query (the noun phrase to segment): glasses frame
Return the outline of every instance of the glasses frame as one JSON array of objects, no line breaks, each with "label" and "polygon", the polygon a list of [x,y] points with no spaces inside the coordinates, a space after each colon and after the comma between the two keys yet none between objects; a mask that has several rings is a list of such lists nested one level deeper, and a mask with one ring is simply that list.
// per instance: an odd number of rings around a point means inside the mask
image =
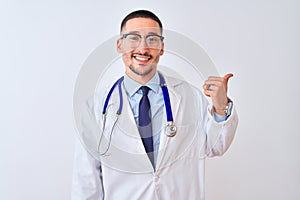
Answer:
[{"label": "glasses frame", "polygon": [[163,42],[163,41],[165,37],[157,34],[150,34],[145,36],[135,33],[125,33],[121,35],[121,39],[126,39],[128,35],[134,35],[139,37],[140,39],[139,44],[136,46],[139,46],[142,40],[142,38],[146,38],[145,39],[148,47],[149,45],[147,42],[147,38],[152,36],[156,36],[159,37],[161,42]]}]

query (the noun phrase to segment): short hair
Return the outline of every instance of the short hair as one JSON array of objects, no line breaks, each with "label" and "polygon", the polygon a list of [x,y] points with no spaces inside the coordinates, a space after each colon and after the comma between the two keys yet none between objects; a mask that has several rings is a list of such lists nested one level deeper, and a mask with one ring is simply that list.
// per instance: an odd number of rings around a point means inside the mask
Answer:
[{"label": "short hair", "polygon": [[163,31],[163,27],[161,22],[159,18],[153,13],[147,10],[137,10],[133,12],[132,12],[125,17],[121,23],[120,31],[121,33],[124,26],[125,26],[128,20],[136,18],[149,18],[157,22],[159,25],[161,32]]}]

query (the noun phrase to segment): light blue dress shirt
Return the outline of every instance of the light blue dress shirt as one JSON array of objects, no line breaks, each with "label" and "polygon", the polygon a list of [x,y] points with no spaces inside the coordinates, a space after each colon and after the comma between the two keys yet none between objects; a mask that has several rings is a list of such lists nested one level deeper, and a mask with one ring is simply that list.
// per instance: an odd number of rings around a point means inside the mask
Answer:
[{"label": "light blue dress shirt", "polygon": [[[152,125],[154,152],[154,164],[156,164],[157,157],[157,153],[159,148],[160,142],[160,136],[162,125],[163,112],[164,104],[163,96],[161,88],[159,84],[160,82],[159,78],[158,73],[156,73],[149,82],[145,84],[146,87],[147,85],[150,89],[148,93],[148,97],[150,102],[151,109]],[[143,86],[143,85],[135,81],[126,75],[124,77],[124,85],[130,106],[133,113],[134,118],[137,124],[138,124],[139,103],[142,97],[142,92],[139,87]]]},{"label": "light blue dress shirt", "polygon": [[[160,142],[160,137],[162,126],[162,122],[164,106],[164,100],[162,91],[160,85],[160,81],[158,73],[156,73],[149,82],[144,85],[147,86],[152,90],[149,90],[148,96],[150,103],[151,108],[152,124],[153,137],[154,153],[154,164],[156,164],[157,157],[157,153],[159,148]],[[129,77],[125,73],[124,78],[124,85],[130,106],[133,113],[134,118],[137,124],[138,124],[139,103],[142,97],[142,92],[139,88],[143,85],[135,81]],[[214,113],[214,117],[217,122],[221,122],[226,120],[226,117]]]}]

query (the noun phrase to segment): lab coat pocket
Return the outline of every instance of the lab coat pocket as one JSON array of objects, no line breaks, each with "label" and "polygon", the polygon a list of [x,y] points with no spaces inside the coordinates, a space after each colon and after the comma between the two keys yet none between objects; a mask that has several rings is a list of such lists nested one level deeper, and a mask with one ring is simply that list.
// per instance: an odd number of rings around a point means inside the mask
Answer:
[{"label": "lab coat pocket", "polygon": [[170,137],[166,136],[166,134],[161,135],[161,144],[159,150],[158,159],[158,163],[160,163],[160,167],[166,167],[180,159],[187,158],[187,157],[191,158],[197,156],[198,151],[197,153],[196,149],[197,141],[196,129],[196,125],[192,124],[190,125],[183,125],[177,126],[177,131],[175,136],[174,137]]}]

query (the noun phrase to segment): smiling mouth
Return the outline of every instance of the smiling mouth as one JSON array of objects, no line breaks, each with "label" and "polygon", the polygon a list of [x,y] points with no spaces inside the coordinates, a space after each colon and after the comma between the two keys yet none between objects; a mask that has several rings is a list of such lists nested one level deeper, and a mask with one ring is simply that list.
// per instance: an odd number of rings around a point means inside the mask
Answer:
[{"label": "smiling mouth", "polygon": [[152,56],[149,54],[133,54],[132,56],[136,61],[141,62],[146,62],[152,59]]}]

